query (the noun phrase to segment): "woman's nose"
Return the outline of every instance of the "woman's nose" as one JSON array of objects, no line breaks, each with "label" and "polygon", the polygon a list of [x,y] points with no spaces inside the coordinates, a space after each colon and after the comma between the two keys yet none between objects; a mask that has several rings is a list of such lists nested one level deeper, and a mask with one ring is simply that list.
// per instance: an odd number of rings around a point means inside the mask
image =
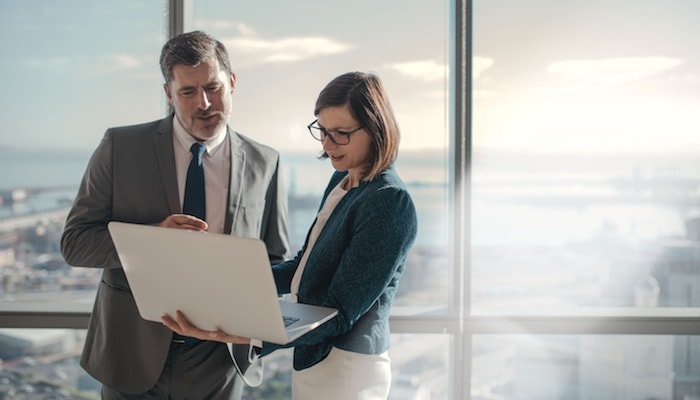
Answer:
[{"label": "woman's nose", "polygon": [[333,141],[329,135],[324,135],[322,139],[322,146],[325,152],[329,149],[335,149],[338,145]]}]

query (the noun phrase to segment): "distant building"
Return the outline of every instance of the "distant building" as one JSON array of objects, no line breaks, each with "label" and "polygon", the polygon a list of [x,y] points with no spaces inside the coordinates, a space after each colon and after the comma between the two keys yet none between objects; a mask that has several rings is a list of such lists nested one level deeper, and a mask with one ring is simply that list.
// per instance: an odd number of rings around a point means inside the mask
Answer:
[{"label": "distant building", "polygon": [[675,360],[672,351],[675,338],[668,336],[639,335],[632,338],[625,335],[582,335],[579,351],[579,364],[578,395],[570,398],[605,400],[671,399],[674,391],[674,378],[671,372]]},{"label": "distant building", "polygon": [[66,353],[72,350],[76,347],[76,337],[74,331],[67,329],[0,329],[0,359],[5,360],[11,360],[23,357],[36,357]]},{"label": "distant building", "polygon": [[14,265],[15,263],[15,254],[14,249],[10,248],[6,248],[4,249],[0,249],[0,268],[9,267]]},{"label": "distant building", "polygon": [[[686,237],[669,241],[666,245],[661,258],[655,268],[654,274],[660,285],[661,290],[660,305],[670,307],[700,307],[700,216],[686,220]],[[700,400],[700,336],[675,336],[673,350],[673,400]]]}]

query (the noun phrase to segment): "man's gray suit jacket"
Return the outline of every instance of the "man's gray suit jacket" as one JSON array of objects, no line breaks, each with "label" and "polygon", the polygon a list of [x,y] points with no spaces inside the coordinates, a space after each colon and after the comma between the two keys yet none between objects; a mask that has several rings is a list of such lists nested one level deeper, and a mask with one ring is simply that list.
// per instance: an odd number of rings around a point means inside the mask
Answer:
[{"label": "man's gray suit jacket", "polygon": [[[156,383],[165,363],[173,333],[161,323],[146,321],[140,317],[127,281],[107,230],[107,223],[111,220],[145,224],[157,224],[170,215],[181,212],[174,156],[171,114],[168,118],[146,124],[108,129],[90,160],[72,208],[68,215],[61,243],[61,251],[70,266],[103,268],[81,360],[83,368],[105,385],[124,393],[143,393]],[[260,238],[265,241],[271,262],[281,262],[288,253],[286,193],[279,177],[279,154],[274,150],[251,140],[228,128],[231,152],[230,174],[225,225],[225,232],[243,236]],[[249,365],[247,348],[234,347],[231,353],[241,356],[235,358],[243,372]],[[261,367],[258,363],[247,372]]]}]

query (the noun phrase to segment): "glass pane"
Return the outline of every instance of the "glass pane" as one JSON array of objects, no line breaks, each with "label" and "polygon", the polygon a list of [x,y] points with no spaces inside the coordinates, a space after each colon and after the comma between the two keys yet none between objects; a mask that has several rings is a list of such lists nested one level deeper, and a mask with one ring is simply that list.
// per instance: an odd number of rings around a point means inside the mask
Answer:
[{"label": "glass pane", "polygon": [[0,84],[9,96],[0,109],[3,128],[0,132],[0,302],[92,303],[101,271],[92,269],[69,268],[60,255],[59,242],[66,215],[70,207],[89,156],[108,127],[158,119],[164,113],[164,100],[157,57],[164,40],[164,2],[146,2],[131,0],[110,4],[86,0],[66,2],[9,0],[0,2],[0,53],[4,54],[0,68]]},{"label": "glass pane", "polygon": [[474,337],[472,360],[472,400],[501,399],[565,399],[628,400],[645,399],[694,400],[700,399],[700,336],[638,336],[594,335],[568,336],[479,335]]},{"label": "glass pane", "polygon": [[85,338],[85,330],[53,329],[0,329],[0,399],[85,399],[99,399],[100,384],[85,372],[79,365],[79,358]]},{"label": "glass pane", "polygon": [[472,304],[475,313],[541,313],[589,308],[600,310],[612,308],[700,307],[700,144],[700,120],[696,116],[700,103],[698,3],[684,0],[641,2],[636,1],[480,0],[474,1],[474,136],[472,222]]},{"label": "glass pane", "polygon": [[375,72],[384,81],[401,129],[402,139],[397,170],[408,186],[419,212],[419,230],[416,244],[410,254],[394,308],[395,313],[409,314],[437,309],[444,313],[448,300],[447,211],[447,142],[446,107],[447,11],[448,1],[411,0],[335,2],[316,0],[301,3],[278,0],[264,3],[221,0],[194,1],[194,27],[207,31],[224,42],[229,50],[237,77],[233,114],[229,123],[237,130],[281,151],[289,190],[290,221],[293,246],[297,249],[301,246],[313,221],[324,189],[333,170],[327,161],[317,160],[321,147],[309,134],[305,126],[314,120],[313,109],[318,92],[335,76],[354,70]]},{"label": "glass pane", "polygon": [[[389,400],[405,400],[409,399],[422,400],[439,400],[448,398],[448,384],[449,336],[443,335],[393,334],[392,339],[392,345],[389,351],[392,369],[392,382]],[[246,388],[243,400],[282,400],[291,398],[291,384],[292,350],[285,350],[276,352],[267,357],[265,363],[264,380],[259,388]]]}]

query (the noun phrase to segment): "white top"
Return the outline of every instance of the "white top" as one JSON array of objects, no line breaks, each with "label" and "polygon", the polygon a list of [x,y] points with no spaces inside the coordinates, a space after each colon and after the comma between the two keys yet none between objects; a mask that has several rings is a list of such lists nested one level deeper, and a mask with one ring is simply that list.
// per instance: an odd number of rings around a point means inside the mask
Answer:
[{"label": "white top", "polygon": [[[205,198],[207,231],[211,233],[223,233],[226,213],[226,202],[228,198],[228,193],[230,166],[230,144],[226,137],[227,129],[225,125],[212,139],[202,142],[206,149],[203,159],[205,184]],[[188,167],[193,156],[189,149],[197,140],[188,133],[182,125],[176,115],[173,119],[173,126],[174,138],[173,143],[180,204],[182,209]]]},{"label": "white top", "polygon": [[290,286],[290,300],[296,303],[300,281],[310,253],[316,241],[333,211],[337,205],[347,192],[343,187],[348,179],[348,175],[337,184],[335,188],[331,191],[327,197],[323,207],[319,212],[309,235],[307,246],[293,277]]}]

